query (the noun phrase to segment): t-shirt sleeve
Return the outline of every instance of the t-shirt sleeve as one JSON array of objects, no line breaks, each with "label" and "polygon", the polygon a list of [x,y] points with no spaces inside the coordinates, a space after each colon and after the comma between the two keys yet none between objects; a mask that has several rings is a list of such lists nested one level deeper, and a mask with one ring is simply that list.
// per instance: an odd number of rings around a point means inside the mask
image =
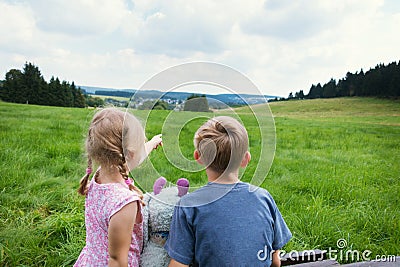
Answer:
[{"label": "t-shirt sleeve", "polygon": [[192,228],[188,221],[187,214],[185,213],[186,209],[178,205],[175,208],[171,223],[169,236],[166,243],[164,247],[171,258],[183,264],[189,265],[193,261],[194,253],[194,241],[195,241],[193,229]]},{"label": "t-shirt sleeve", "polygon": [[[118,197],[116,197],[111,205],[110,204],[109,210],[108,221],[110,220],[112,216],[123,208],[123,207],[132,202],[139,201],[140,199],[138,195],[131,191],[124,190],[126,191],[119,192],[119,193]],[[138,205],[139,210],[141,206],[142,205]]]},{"label": "t-shirt sleeve", "polygon": [[275,212],[274,210],[275,215],[274,222],[274,239],[272,244],[272,248],[273,250],[277,250],[281,249],[284,245],[288,243],[292,236],[292,235],[283,218],[278,208],[274,201],[275,207]]}]

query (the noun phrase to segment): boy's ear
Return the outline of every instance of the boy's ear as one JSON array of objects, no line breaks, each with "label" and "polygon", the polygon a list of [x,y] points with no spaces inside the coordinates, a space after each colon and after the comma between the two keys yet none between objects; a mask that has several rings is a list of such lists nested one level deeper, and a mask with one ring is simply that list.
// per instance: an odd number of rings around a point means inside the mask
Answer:
[{"label": "boy's ear", "polygon": [[194,154],[194,158],[199,164],[203,165],[203,163],[201,159],[200,160],[200,155],[197,149],[196,151],[195,149]]},{"label": "boy's ear", "polygon": [[243,168],[247,166],[251,159],[251,155],[249,151],[247,151],[244,156],[241,162],[240,167],[242,167]]}]

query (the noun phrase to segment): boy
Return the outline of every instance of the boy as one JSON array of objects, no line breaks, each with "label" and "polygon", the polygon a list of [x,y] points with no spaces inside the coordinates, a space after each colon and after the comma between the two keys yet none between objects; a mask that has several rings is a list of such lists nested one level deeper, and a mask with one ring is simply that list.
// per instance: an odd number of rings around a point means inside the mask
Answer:
[{"label": "boy", "polygon": [[221,116],[209,120],[197,130],[194,140],[195,149],[194,158],[200,164],[205,165],[208,178],[208,184],[192,193],[183,197],[175,208],[170,230],[170,234],[165,247],[171,259],[170,266],[187,266],[191,264],[195,266],[280,266],[279,251],[290,239],[292,235],[286,225],[271,195],[265,190],[239,181],[239,167],[246,167],[251,158],[248,148],[248,135],[244,127],[235,119],[225,116]]}]

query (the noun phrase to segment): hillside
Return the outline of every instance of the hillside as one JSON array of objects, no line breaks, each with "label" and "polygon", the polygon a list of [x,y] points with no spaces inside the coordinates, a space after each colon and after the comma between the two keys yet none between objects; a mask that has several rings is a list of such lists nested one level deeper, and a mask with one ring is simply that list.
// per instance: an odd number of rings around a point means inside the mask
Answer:
[{"label": "hillside", "polygon": [[373,98],[351,97],[347,98],[315,99],[311,100],[291,101],[290,103],[278,102],[269,103],[270,108],[275,116],[288,117],[293,117],[326,118],[331,117],[335,118],[342,117],[346,117],[354,119],[354,117],[363,118],[367,117],[388,116],[397,117],[400,121],[400,100],[393,100]]},{"label": "hillside", "polygon": [[266,104],[260,104],[249,107],[241,107],[233,109],[239,113],[251,113],[252,111],[259,112],[266,109],[270,109],[275,118],[280,117],[317,120],[325,120],[334,119],[344,122],[371,123],[396,125],[400,125],[400,100],[395,100],[375,98],[357,97],[349,97],[345,98],[318,99],[306,100],[297,100],[277,102],[273,102]]},{"label": "hillside", "polygon": [[[261,186],[267,189],[274,198],[294,237],[284,249],[288,251],[295,250],[336,248],[337,240],[344,238],[350,249],[361,251],[370,250],[372,259],[377,255],[398,255],[400,244],[399,211],[400,171],[400,101],[365,98],[342,98],[336,99],[279,102],[270,104],[274,116],[276,131],[276,150],[271,169],[265,173]],[[76,194],[76,189],[86,167],[83,146],[84,137],[94,110],[15,104],[0,102],[0,192],[0,266],[72,266],[84,245],[84,199]],[[154,180],[162,175],[172,182],[181,177],[189,178],[193,189],[205,183],[206,179],[202,171],[191,171],[194,132],[207,116],[227,114],[227,110],[213,113],[153,111],[136,111],[132,112],[146,125],[146,135],[150,137],[161,132],[164,136],[164,148],[156,150],[144,164],[132,172],[138,184],[149,190]],[[228,115],[239,115],[249,132],[252,161],[243,174],[243,180],[249,180],[258,166],[266,163],[260,158],[260,141],[260,126],[248,107],[231,110]],[[171,157],[167,153],[177,144],[182,156],[174,150]],[[265,104],[250,107],[259,111],[265,110]]]}]

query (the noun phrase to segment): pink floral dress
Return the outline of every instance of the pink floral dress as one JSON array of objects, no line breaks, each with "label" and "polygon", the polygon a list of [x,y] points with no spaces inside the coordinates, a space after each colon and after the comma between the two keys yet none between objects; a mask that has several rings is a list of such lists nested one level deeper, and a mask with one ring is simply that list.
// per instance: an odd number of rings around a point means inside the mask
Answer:
[{"label": "pink floral dress", "polygon": [[[93,178],[89,184],[88,193],[86,197],[85,208],[86,240],[86,244],[74,266],[107,266],[109,257],[108,248],[108,228],[111,217],[122,208],[129,203],[140,200],[138,195],[134,192],[129,190],[127,186],[119,183],[97,184]],[[140,254],[143,242],[143,227],[142,222],[134,225],[131,244],[128,254],[128,266],[139,266],[139,262]]]}]

